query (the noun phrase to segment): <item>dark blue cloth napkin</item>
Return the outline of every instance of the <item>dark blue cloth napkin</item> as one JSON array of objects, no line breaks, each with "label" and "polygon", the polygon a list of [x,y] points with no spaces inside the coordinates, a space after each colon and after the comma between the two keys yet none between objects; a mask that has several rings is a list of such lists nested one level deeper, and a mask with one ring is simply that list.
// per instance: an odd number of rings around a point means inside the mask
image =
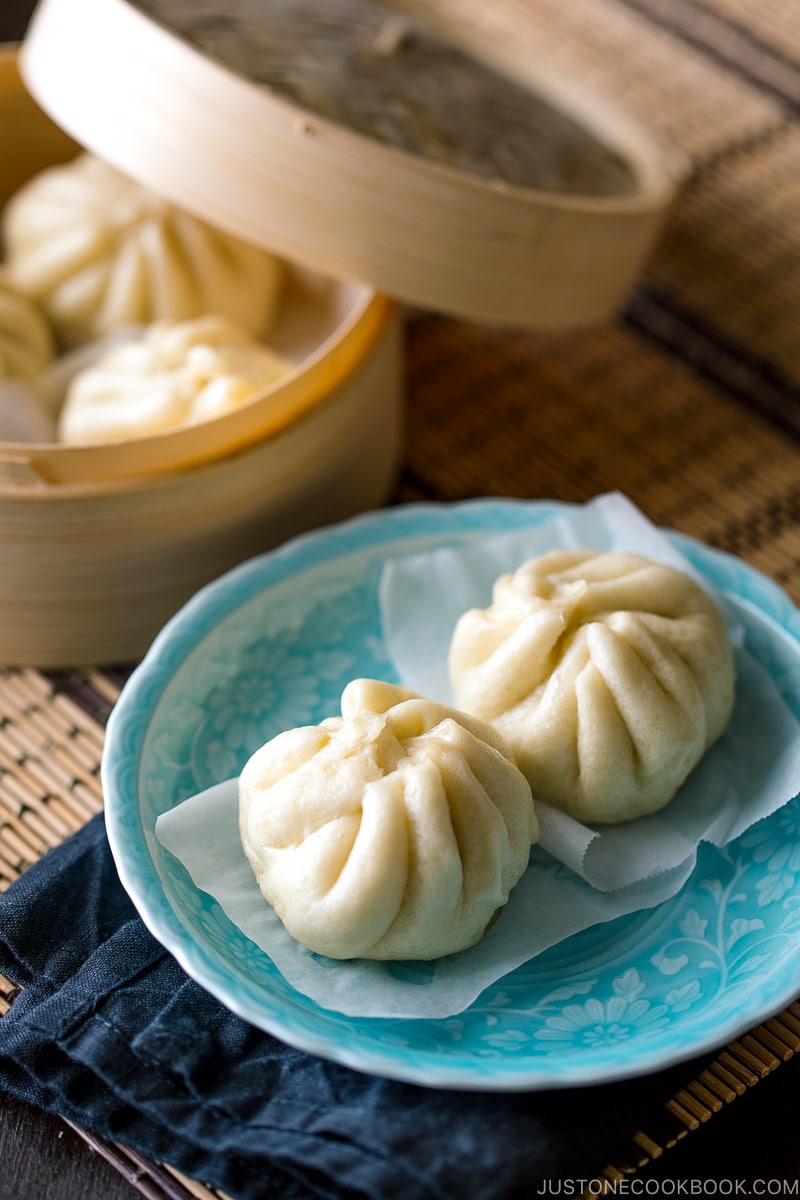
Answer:
[{"label": "dark blue cloth napkin", "polygon": [[146,930],[118,881],[100,816],[24,874],[0,899],[0,970],[23,989],[0,1022],[0,1088],[225,1191],[237,1200],[330,1198],[384,1200],[503,1200],[530,1196],[551,1180],[592,1180],[613,1154],[693,1074],[690,1064],[647,1078],[591,1088],[508,1094],[443,1091],[372,1077],[289,1047],[235,1017],[188,977]]}]

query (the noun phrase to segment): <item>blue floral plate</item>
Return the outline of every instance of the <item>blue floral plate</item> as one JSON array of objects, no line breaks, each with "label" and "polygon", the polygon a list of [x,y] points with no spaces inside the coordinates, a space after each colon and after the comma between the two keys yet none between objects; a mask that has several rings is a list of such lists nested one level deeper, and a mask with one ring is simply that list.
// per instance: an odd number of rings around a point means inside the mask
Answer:
[{"label": "blue floral plate", "polygon": [[[534,524],[571,510],[555,503],[488,500],[449,506],[402,506],[299,538],[277,551],[246,563],[197,594],[163,630],[123,691],[109,723],[103,766],[107,829],[120,876],[148,927],[198,982],[245,1019],[293,1045],[362,1070],[432,1086],[508,1090],[583,1084],[649,1072],[716,1047],[791,1002],[800,990],[800,800],[795,799],[722,850],[703,844],[693,876],[678,895],[657,907],[584,930],[499,980],[457,1017],[439,1020],[351,1018],[323,1009],[290,987],[266,955],[244,936],[155,839],[156,817],[199,790],[238,773],[250,753],[278,731],[335,714],[343,687],[354,676],[394,678],[382,639],[377,584],[386,558]],[[780,589],[738,560],[671,533],[671,541],[716,587],[736,597],[747,612],[747,647],[771,675],[795,715],[800,718],[800,616]]]}]

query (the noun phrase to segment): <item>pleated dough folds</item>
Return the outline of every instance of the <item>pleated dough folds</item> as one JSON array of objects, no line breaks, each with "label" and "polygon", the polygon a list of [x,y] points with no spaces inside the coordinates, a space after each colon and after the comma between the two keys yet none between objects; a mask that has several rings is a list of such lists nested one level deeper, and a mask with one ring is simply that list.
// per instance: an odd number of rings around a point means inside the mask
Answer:
[{"label": "pleated dough folds", "polygon": [[45,170],[22,186],[4,208],[2,231],[9,274],[16,287],[43,310],[64,347],[95,340],[122,326],[165,320],[185,320],[211,312],[220,313],[258,337],[267,333],[275,312],[283,276],[283,265],[274,255],[215,228],[175,206],[89,153],[82,153],[72,162]]},{"label": "pleated dough folds", "polygon": [[91,365],[78,372],[70,384],[59,416],[58,435],[61,442],[86,445],[149,436],[219,417],[241,406],[290,371],[293,365],[230,321],[214,313],[185,322],[155,322],[138,335],[106,351]]},{"label": "pleated dough folds", "polygon": [[449,668],[456,705],[493,726],[510,745],[537,798],[590,823],[619,823],[663,808],[728,724],[734,701],[734,664],[729,639],[720,610],[701,587],[680,571],[636,554],[554,551],[538,557],[496,581],[490,608],[465,612],[456,625],[449,652]]},{"label": "pleated dough folds", "polygon": [[349,683],[341,699],[342,716],[277,735],[251,757],[240,776],[240,829],[243,846],[262,891],[292,936],[315,952],[334,958],[432,959],[465,949],[479,940],[525,870],[538,830],[530,788],[500,736],[477,720],[394,685],[363,679]]}]

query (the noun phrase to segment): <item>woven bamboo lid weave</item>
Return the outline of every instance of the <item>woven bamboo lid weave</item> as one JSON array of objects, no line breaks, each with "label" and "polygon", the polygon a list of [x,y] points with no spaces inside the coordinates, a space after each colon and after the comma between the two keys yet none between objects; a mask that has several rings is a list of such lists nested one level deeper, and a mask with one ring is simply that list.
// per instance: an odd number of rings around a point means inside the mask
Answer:
[{"label": "woven bamboo lid weave", "polygon": [[604,319],[620,303],[654,244],[682,174],[678,157],[664,152],[637,122],[578,80],[558,77],[510,44],[491,43],[466,28],[418,21],[423,5],[340,0],[335,7],[311,0],[42,0],[21,53],[24,82],[42,107],[80,143],[181,206],[231,232],[330,276],[361,281],[405,302],[483,321],[556,327]]}]

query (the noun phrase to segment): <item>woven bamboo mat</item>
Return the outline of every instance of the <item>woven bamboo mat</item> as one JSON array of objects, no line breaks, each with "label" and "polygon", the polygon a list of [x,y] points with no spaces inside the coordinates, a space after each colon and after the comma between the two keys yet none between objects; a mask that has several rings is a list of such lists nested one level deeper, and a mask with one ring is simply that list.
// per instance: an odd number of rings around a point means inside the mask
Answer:
[{"label": "woven bamboo mat", "polygon": [[[620,317],[603,328],[558,335],[491,329],[421,313],[410,314],[408,325],[408,448],[396,501],[453,500],[489,494],[582,501],[602,491],[621,489],[653,520],[740,556],[776,580],[800,604],[800,220],[800,11],[795,0],[570,0],[434,0],[468,20],[507,31],[553,62],[599,83],[690,156],[693,171],[659,249]],[[104,723],[129,668],[101,666],[48,675],[32,671],[0,670],[0,889],[102,807],[98,775]],[[629,1147],[609,1147],[608,1184],[645,1165],[800,1051],[800,1008],[797,1004],[718,1054],[669,1104],[658,1129],[632,1130]],[[93,1143],[122,1170],[147,1180],[142,1194],[181,1197],[213,1194],[152,1164],[134,1163],[127,1152]]]}]

